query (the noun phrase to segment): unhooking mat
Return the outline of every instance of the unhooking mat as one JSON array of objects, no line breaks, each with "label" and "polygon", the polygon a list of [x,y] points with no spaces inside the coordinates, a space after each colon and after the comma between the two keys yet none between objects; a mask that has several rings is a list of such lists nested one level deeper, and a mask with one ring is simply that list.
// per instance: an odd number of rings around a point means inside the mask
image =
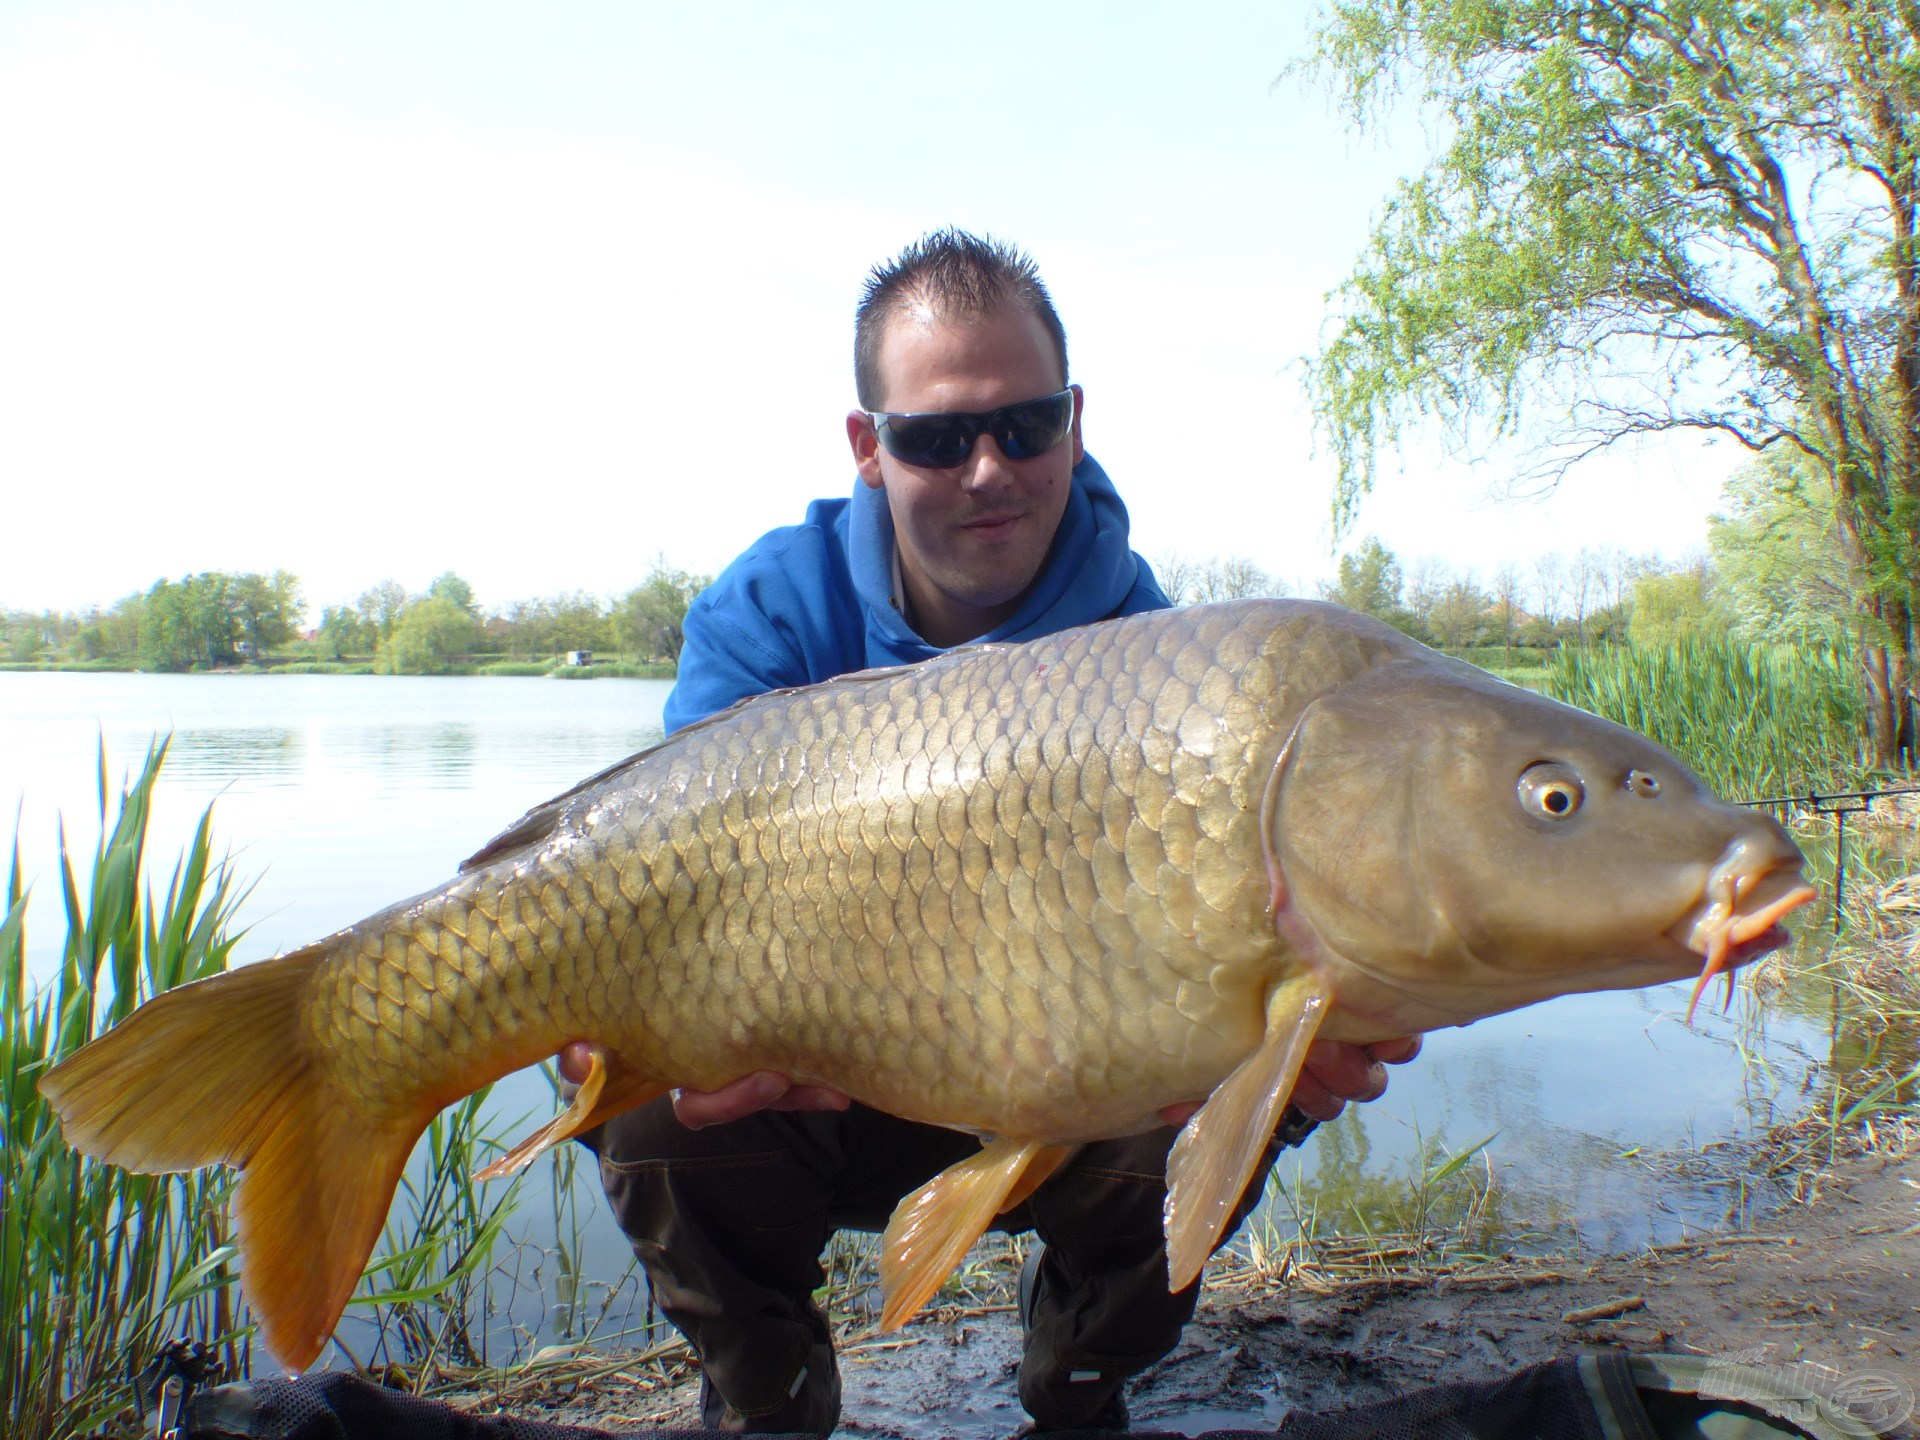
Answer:
[{"label": "unhooking mat", "polygon": [[[1276,1430],[1216,1430],[1200,1440],[1500,1440],[1776,1440],[1780,1437],[1844,1440],[1875,1436],[1911,1436],[1913,1397],[1895,1380],[1830,1383],[1809,1366],[1749,1366],[1702,1357],[1604,1352],[1562,1358],[1497,1381],[1441,1386],[1347,1411],[1321,1415],[1289,1415]],[[207,1388],[189,1396],[175,1440],[696,1440],[719,1440],[714,1432],[657,1428],[594,1429],[467,1413],[448,1405],[387,1390],[351,1374],[323,1373]],[[1134,1440],[1176,1440],[1160,1432],[1133,1431]]]}]

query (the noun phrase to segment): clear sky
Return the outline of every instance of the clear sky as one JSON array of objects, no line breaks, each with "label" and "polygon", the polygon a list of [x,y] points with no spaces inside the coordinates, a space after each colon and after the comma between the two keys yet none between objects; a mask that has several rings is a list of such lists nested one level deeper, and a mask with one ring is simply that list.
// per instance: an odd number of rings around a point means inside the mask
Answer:
[{"label": "clear sky", "polygon": [[[51,3],[5,0],[0,28],[0,606],[82,608],[197,569],[295,571],[316,614],[388,576],[415,590],[451,567],[490,605],[568,590],[622,593],[661,555],[687,569],[714,571],[761,532],[854,483],[841,420],[851,401],[851,315],[865,269],[923,230],[951,222],[1018,242],[1036,255],[1066,322],[1090,443],[1128,501],[1144,554],[1245,555],[1301,590],[1333,570],[1329,464],[1304,405],[1300,365],[1324,333],[1326,306],[1396,175],[1418,168],[1433,137],[1413,117],[1355,138],[1320,92],[1278,76],[1304,45],[1306,3],[661,4],[651,3]],[[1423,440],[1383,482],[1353,534],[1481,572],[1592,544],[1679,556],[1699,548],[1723,478],[1741,457],[1688,440],[1612,458],[1576,474],[1549,503],[1496,500],[1506,467],[1456,465]]]}]

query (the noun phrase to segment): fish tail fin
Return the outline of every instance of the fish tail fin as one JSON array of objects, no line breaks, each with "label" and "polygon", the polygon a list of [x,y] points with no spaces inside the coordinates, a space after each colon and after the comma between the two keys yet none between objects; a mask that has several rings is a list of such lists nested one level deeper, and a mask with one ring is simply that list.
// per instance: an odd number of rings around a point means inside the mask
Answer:
[{"label": "fish tail fin", "polygon": [[301,1028],[308,985],[327,952],[319,945],[164,992],[44,1076],[39,1084],[75,1148],[135,1172],[174,1172],[219,1163],[241,1168],[235,1205],[246,1292],[260,1315],[265,1341],[278,1359],[304,1369],[323,1348],[371,1253],[408,1154],[433,1111],[368,1117],[333,1085]]}]

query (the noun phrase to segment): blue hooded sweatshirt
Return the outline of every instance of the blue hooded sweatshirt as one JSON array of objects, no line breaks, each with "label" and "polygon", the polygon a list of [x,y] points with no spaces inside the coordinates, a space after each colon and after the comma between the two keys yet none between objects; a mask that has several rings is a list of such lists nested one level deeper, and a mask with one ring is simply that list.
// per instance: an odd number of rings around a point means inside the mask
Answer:
[{"label": "blue hooded sweatshirt", "polygon": [[[817,500],[810,505],[803,523],[770,531],[729,566],[693,603],[686,618],[677,681],[665,707],[664,722],[669,733],[745,698],[774,689],[816,683],[850,671],[916,662],[944,652],[918,635],[892,603],[894,530],[883,492],[858,482],[850,499]],[[1077,625],[1169,606],[1147,562],[1131,551],[1126,509],[1104,471],[1089,455],[1073,470],[1069,501],[1042,570],[1015,614],[980,641],[1026,641]]]}]

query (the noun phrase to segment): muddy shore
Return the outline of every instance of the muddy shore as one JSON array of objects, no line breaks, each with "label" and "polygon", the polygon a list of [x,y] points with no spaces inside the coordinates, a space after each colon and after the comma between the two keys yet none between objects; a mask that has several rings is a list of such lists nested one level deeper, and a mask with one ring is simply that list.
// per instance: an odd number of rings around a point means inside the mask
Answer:
[{"label": "muddy shore", "polygon": [[[1136,1381],[1130,1395],[1135,1429],[1272,1428],[1290,1410],[1333,1412],[1440,1383],[1494,1378],[1573,1351],[1602,1347],[1714,1356],[1756,1365],[1817,1367],[1826,1378],[1920,1396],[1920,1145],[1902,1143],[1841,1158],[1807,1178],[1802,1196],[1747,1232],[1710,1233],[1629,1255],[1518,1257],[1467,1267],[1330,1282],[1304,1270],[1291,1279],[1231,1274],[1210,1282],[1200,1311],[1177,1351]],[[1002,1301],[934,1314],[896,1336],[850,1335],[843,1344],[843,1433],[861,1438],[950,1436],[970,1440],[1012,1435],[1025,1420],[1013,1394],[1020,1336],[1010,1303]],[[615,1356],[491,1398],[468,1395],[467,1403],[576,1424],[696,1425],[697,1378],[683,1356],[670,1349],[623,1363]]]}]

